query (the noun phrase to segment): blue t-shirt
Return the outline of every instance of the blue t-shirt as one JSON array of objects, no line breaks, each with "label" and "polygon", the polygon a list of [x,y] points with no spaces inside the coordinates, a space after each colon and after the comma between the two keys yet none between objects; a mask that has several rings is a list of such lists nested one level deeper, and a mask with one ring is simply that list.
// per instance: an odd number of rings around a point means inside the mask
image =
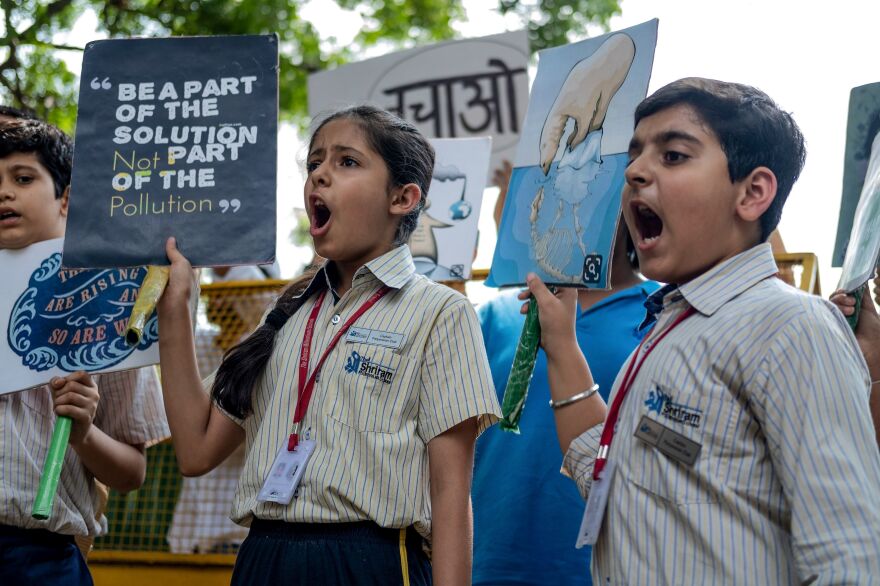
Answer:
[{"label": "blue t-shirt", "polygon": [[[477,442],[472,493],[474,514],[473,585],[583,586],[590,584],[590,548],[575,549],[575,542],[585,504],[572,481],[560,475],[562,456],[558,443],[553,413],[548,404],[550,398],[545,353],[540,349],[520,423],[521,434],[517,435],[503,431],[496,425],[485,432]],[[637,329],[645,315],[644,300],[660,285],[649,281],[610,296],[578,315],[576,329],[578,342],[588,361],[594,379],[600,386],[600,393],[606,400],[619,370],[645,334]],[[502,294],[478,309],[495,387],[501,401],[525,317],[518,312],[522,302],[511,292]]]}]

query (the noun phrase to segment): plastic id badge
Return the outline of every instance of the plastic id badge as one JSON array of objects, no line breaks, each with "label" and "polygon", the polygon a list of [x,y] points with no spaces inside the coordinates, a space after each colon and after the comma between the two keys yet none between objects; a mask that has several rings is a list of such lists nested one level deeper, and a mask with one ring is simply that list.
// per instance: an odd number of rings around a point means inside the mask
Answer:
[{"label": "plastic id badge", "polygon": [[607,460],[598,480],[593,481],[575,547],[579,549],[586,545],[595,545],[598,539],[607,506],[609,489],[615,468],[614,460]]},{"label": "plastic id badge", "polygon": [[282,446],[258,495],[258,502],[272,502],[280,504],[289,504],[298,486],[308,461],[315,450],[316,444],[315,440],[300,440],[294,452],[288,451],[286,443]]}]

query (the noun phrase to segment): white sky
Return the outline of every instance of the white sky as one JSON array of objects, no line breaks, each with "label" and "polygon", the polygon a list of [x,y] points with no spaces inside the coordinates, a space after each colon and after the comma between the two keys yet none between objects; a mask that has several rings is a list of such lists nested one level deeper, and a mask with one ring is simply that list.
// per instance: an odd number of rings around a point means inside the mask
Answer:
[{"label": "white sky", "polygon": [[[660,19],[657,50],[649,93],[676,78],[698,76],[751,84],[765,91],[785,109],[793,113],[807,140],[807,164],[787,203],[780,228],[788,251],[817,253],[824,294],[829,294],[839,278],[839,269],[830,269],[840,203],[845,133],[849,93],[853,86],[880,81],[880,45],[876,31],[880,16],[880,2],[868,0],[843,1],[835,4],[789,0],[742,0],[721,2],[708,0],[622,0],[622,15],[611,20],[611,30],[628,27],[655,17]],[[292,129],[283,128],[279,140],[279,219],[278,254],[284,276],[290,276],[304,260],[302,251],[295,251],[287,238],[293,225],[291,207],[301,207],[302,180],[298,172],[303,149]],[[340,12],[330,0],[313,0],[302,13],[323,31],[335,30],[338,43],[345,44],[358,32],[360,18]],[[493,12],[498,0],[464,0],[470,21],[458,27],[463,36],[482,36],[516,28],[516,23]],[[494,227],[490,218],[496,190],[487,190],[481,217],[481,247],[475,266],[488,267],[494,245]],[[95,37],[95,18],[90,13],[79,20],[72,32],[58,41],[81,45]],[[70,69],[77,72],[81,66],[76,55],[71,54]]]}]

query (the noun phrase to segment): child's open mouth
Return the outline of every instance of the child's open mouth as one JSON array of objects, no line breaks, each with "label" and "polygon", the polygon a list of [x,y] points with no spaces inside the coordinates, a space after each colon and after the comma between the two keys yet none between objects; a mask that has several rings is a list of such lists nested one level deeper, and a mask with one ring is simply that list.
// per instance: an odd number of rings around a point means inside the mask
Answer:
[{"label": "child's open mouth", "polygon": [[633,216],[636,221],[638,232],[643,242],[648,245],[654,242],[661,234],[663,230],[663,223],[659,216],[652,210],[643,204],[633,204]]},{"label": "child's open mouth", "polygon": [[317,236],[322,234],[325,232],[332,215],[330,209],[321,201],[316,198],[313,202],[312,209],[311,227],[310,231],[312,236]]},{"label": "child's open mouth", "polygon": [[0,225],[3,225],[15,223],[21,216],[17,213],[13,211],[9,210],[0,211]]}]

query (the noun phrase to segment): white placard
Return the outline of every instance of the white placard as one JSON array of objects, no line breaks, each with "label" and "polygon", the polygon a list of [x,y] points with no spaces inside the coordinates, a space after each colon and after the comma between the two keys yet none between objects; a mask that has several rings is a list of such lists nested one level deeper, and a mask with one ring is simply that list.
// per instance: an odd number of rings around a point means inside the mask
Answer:
[{"label": "white placard", "polygon": [[70,270],[61,268],[62,238],[34,244],[19,250],[0,250],[0,264],[3,268],[3,277],[0,281],[0,330],[4,334],[0,347],[0,394],[24,390],[79,370],[91,372],[111,372],[155,364],[159,361],[157,317],[154,313],[145,326],[141,342],[137,347],[127,346],[124,336],[131,310],[146,272],[146,267],[96,270]]},{"label": "white placard", "polygon": [[309,111],[312,116],[356,104],[371,103],[392,111],[416,125],[428,138],[457,138],[481,136],[493,136],[493,150],[490,170],[499,167],[502,160],[513,161],[528,100],[528,61],[530,52],[526,30],[478,38],[445,42],[399,52],[317,73],[309,77]]},{"label": "white placard", "polygon": [[436,155],[433,177],[427,196],[427,206],[421,214],[418,225],[410,239],[409,244],[418,272],[436,281],[469,280],[478,237],[478,222],[487,172],[493,143],[489,137],[461,139],[431,139]]}]

